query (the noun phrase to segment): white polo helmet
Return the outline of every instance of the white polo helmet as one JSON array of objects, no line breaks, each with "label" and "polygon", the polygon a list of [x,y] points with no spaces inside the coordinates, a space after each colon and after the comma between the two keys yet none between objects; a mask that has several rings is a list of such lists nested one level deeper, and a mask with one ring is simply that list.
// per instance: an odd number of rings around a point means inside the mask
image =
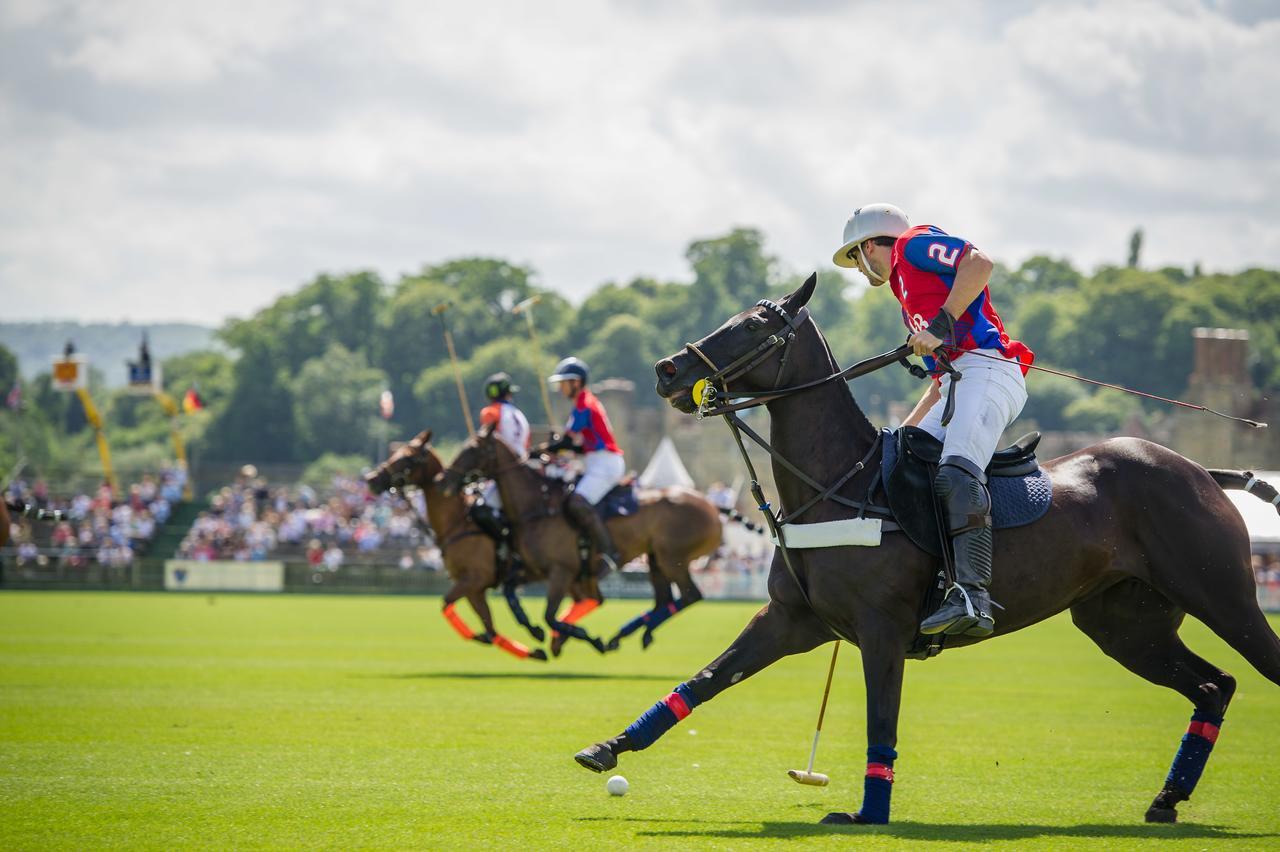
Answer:
[{"label": "white polo helmet", "polygon": [[882,283],[887,279],[874,273],[864,259],[858,248],[863,241],[877,237],[889,237],[896,238],[910,228],[909,220],[905,213],[896,206],[885,203],[876,203],[862,206],[855,210],[844,226],[844,245],[833,255],[833,262],[840,267],[857,269],[874,282]]}]

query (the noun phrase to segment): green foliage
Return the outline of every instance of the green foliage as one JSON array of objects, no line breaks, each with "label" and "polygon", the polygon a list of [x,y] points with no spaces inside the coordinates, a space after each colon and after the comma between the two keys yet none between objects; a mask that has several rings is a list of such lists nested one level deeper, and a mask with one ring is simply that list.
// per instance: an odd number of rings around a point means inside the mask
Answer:
[{"label": "green foliage", "polygon": [[1113,431],[1121,429],[1131,418],[1139,414],[1141,406],[1135,397],[1103,389],[1091,395],[1084,396],[1069,403],[1061,412],[1067,429],[1083,431]]},{"label": "green foliage", "polygon": [[382,370],[369,366],[363,352],[352,352],[340,343],[334,341],[322,355],[306,361],[292,383],[293,417],[298,441],[297,458],[305,460],[328,452],[371,455],[377,451],[383,434],[377,414],[378,398],[388,381]]},{"label": "green foliage", "polygon": [[[555,357],[544,349],[534,349],[527,339],[509,336],[494,340],[478,348],[470,358],[460,364],[464,389],[474,420],[478,419],[480,409],[486,402],[483,393],[484,378],[495,372],[505,369],[521,389],[515,399],[533,425],[545,421],[538,386],[549,373],[555,362]],[[431,416],[419,422],[412,431],[401,432],[401,437],[408,437],[420,430],[430,428],[441,438],[466,436],[466,427],[461,408],[452,365],[446,360],[423,371],[415,384],[414,392],[424,410],[431,412]]]},{"label": "green foliage", "polygon": [[1086,385],[1074,380],[1045,373],[1032,373],[1027,377],[1028,399],[1019,419],[1034,421],[1036,428],[1043,431],[1073,429],[1066,412],[1072,405],[1086,399],[1089,394]]},{"label": "green foliage", "polygon": [[0,394],[7,395],[18,377],[18,361],[16,357],[7,347],[0,345]]},{"label": "green foliage", "polygon": [[306,467],[300,477],[300,482],[320,491],[330,488],[336,477],[350,477],[371,467],[368,455],[354,454],[345,455],[334,453],[325,453]]}]

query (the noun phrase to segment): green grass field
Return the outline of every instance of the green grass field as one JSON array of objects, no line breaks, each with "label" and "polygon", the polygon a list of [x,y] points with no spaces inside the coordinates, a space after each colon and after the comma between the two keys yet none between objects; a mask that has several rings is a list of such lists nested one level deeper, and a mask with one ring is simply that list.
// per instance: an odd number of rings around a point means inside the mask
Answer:
[{"label": "green grass field", "polygon": [[[645,847],[756,848],[854,839],[870,847],[1130,848],[1159,843],[1179,848],[1280,848],[1280,692],[1197,623],[1183,629],[1191,647],[1238,676],[1240,687],[1205,777],[1177,826],[1146,826],[1141,815],[1163,779],[1191,711],[1184,699],[1127,674],[1060,618],[1020,634],[908,666],[891,827],[828,829],[815,824],[828,810],[857,808],[864,756],[863,692],[856,651],[842,654],[817,767],[833,777],[828,789],[800,787],[784,771],[805,765],[829,650],[782,662],[704,706],[646,753],[624,755],[619,769],[632,783],[626,798],[607,797],[603,778],[573,764],[575,750],[615,732],[722,650],[756,607],[705,603],[667,624],[646,653],[635,643],[604,659],[579,642],[550,664],[515,661],[494,649],[464,644],[447,630],[434,599],[381,597],[205,596],[9,592],[0,594],[0,848],[152,847],[603,848]],[[619,624],[639,608],[635,602],[612,602],[585,622],[599,632]]]}]

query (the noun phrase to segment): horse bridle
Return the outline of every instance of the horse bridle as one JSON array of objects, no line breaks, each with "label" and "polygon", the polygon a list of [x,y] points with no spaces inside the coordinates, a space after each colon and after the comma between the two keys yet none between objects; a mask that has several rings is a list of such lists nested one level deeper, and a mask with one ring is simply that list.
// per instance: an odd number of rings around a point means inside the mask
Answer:
[{"label": "horse bridle", "polygon": [[694,343],[685,343],[685,349],[698,358],[712,370],[711,374],[703,379],[705,389],[695,401],[699,405],[698,418],[706,417],[710,402],[714,401],[718,393],[728,395],[729,383],[747,374],[775,354],[781,355],[772,390],[764,393],[774,393],[780,383],[799,327],[810,318],[808,307],[802,307],[793,318],[783,307],[768,299],[761,299],[755,305],[775,312],[784,321],[784,327],[780,333],[773,334],[750,350],[723,367],[719,367]]}]

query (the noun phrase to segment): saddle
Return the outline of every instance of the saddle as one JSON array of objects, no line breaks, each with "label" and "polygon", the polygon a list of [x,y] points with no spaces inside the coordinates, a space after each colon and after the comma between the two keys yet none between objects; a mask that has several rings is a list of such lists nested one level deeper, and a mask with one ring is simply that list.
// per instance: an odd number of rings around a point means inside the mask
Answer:
[{"label": "saddle", "polygon": [[637,477],[633,474],[629,474],[606,494],[595,507],[598,513],[605,519],[617,516],[628,516],[636,513],[639,509],[639,503],[637,491]]},{"label": "saddle", "polygon": [[[932,484],[942,455],[942,442],[918,427],[906,426],[895,431],[884,429],[881,477],[889,508],[896,523],[916,546],[936,557],[941,557],[946,519],[939,515]],[[986,470],[992,502],[993,525],[996,530],[1027,525],[1039,519],[1048,511],[1053,495],[1050,478],[1040,467],[1035,455],[1041,433],[1033,432],[1020,438],[1010,446],[995,453]]]}]

